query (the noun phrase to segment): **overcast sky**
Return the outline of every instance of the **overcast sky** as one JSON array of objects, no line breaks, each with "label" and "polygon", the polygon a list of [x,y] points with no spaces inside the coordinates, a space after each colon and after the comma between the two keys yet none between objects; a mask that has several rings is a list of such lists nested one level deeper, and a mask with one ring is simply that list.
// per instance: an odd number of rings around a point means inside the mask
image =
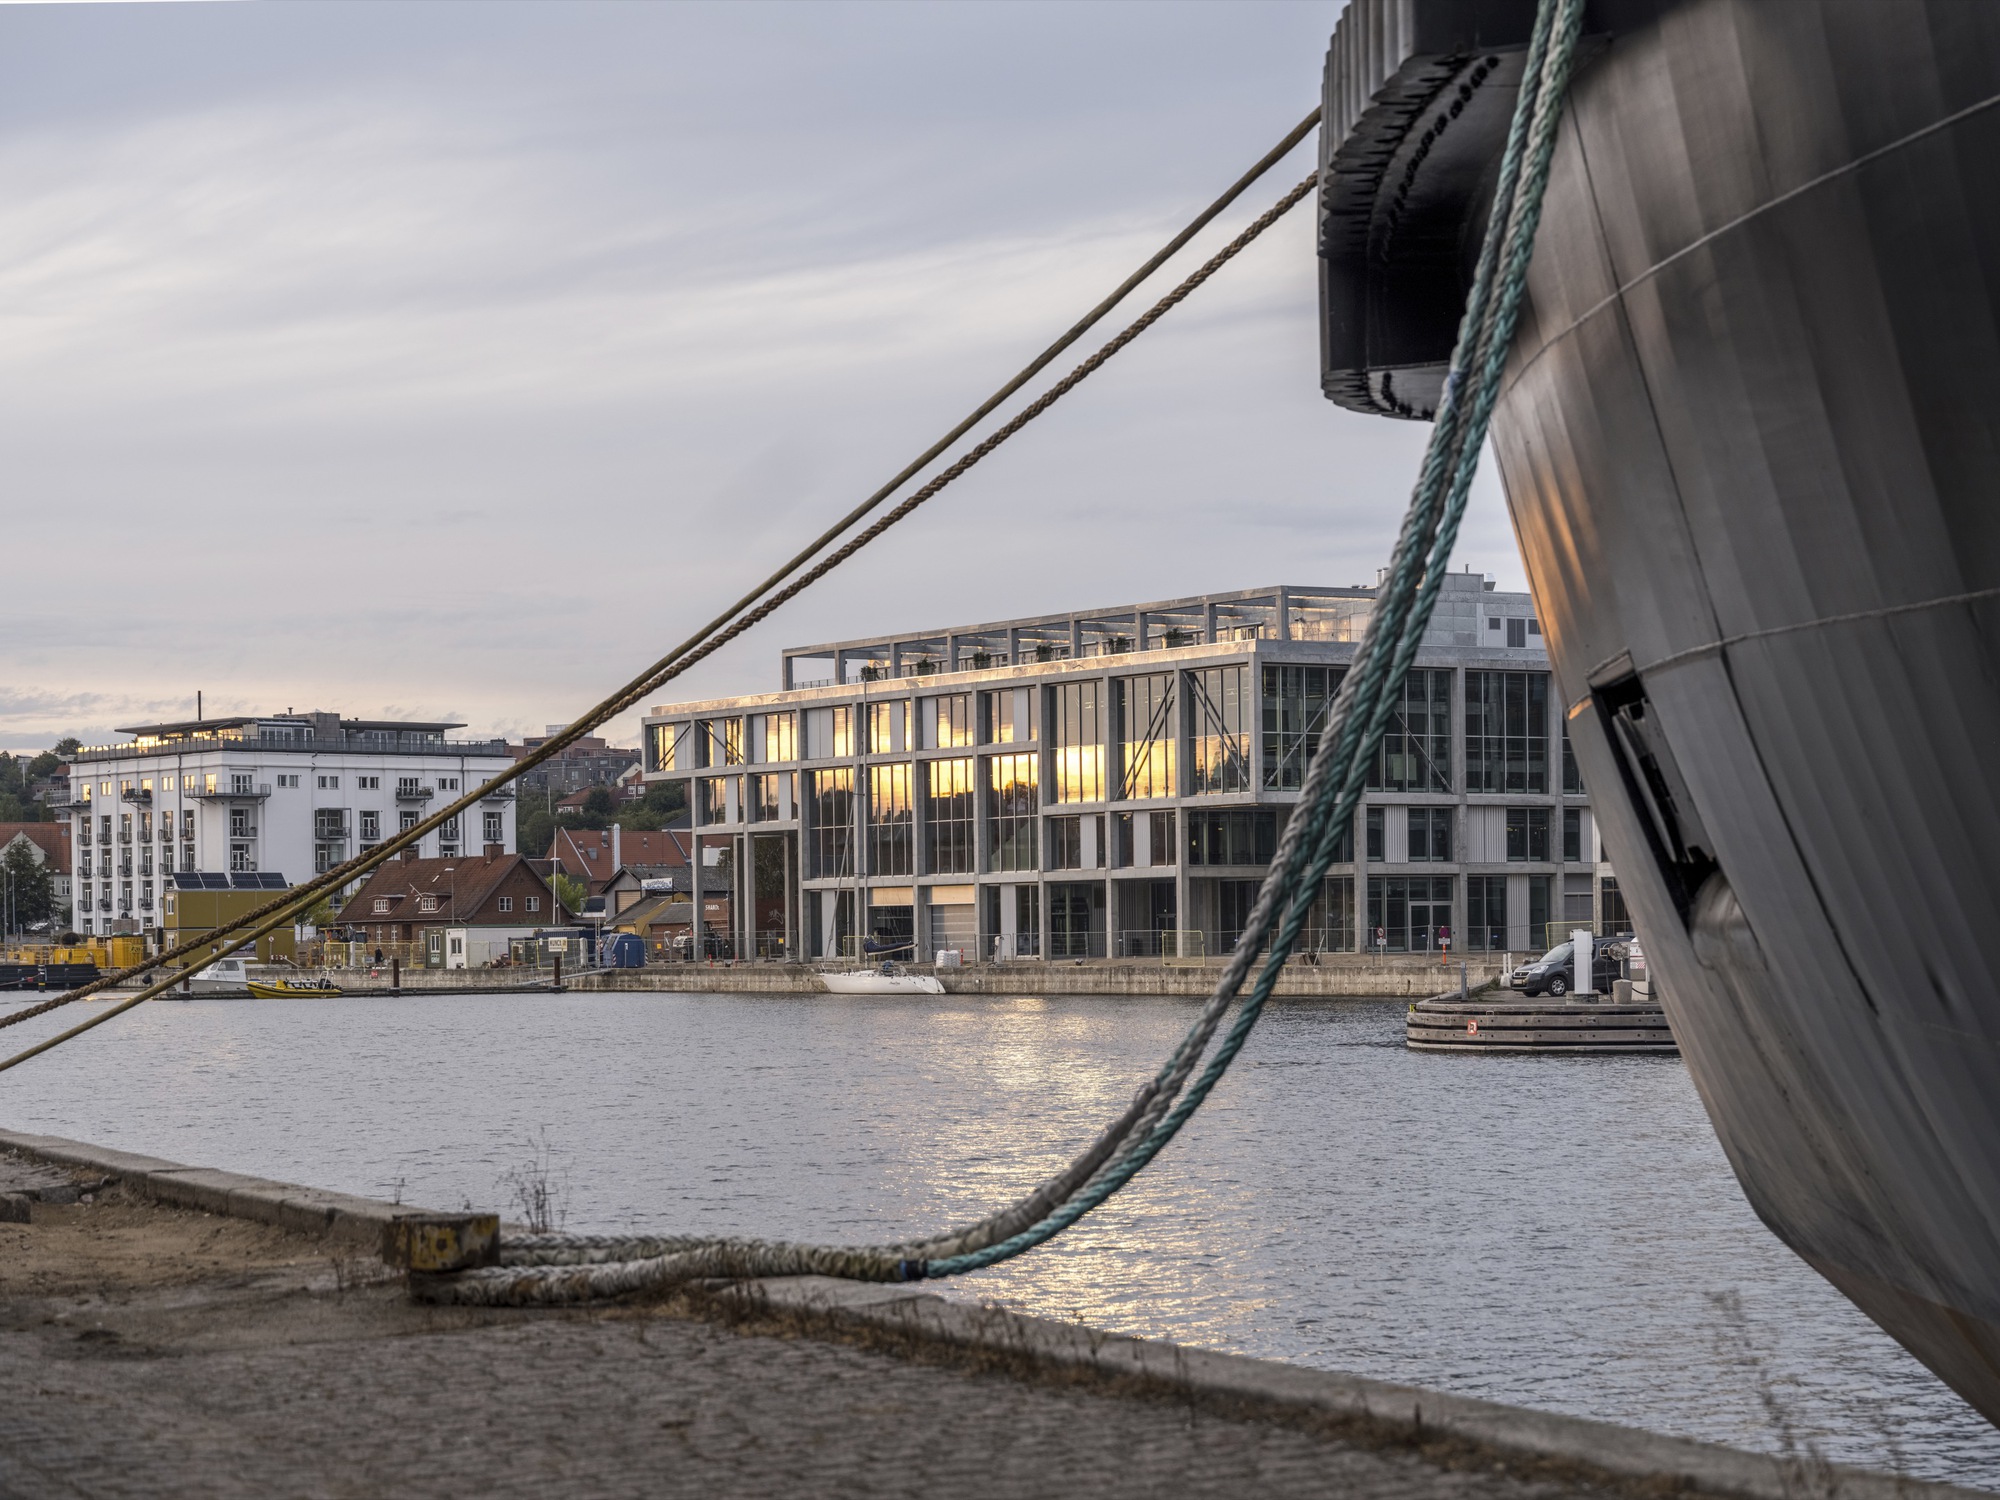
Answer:
[{"label": "overcast sky", "polygon": [[[0,746],[27,748],[162,716],[286,709],[453,719],[510,736],[567,719],[654,658],[821,524],[873,489],[1122,277],[1312,107],[1337,4],[1041,5],[198,5],[0,7],[0,458],[7,496]],[[1427,428],[1345,414],[1319,396],[1311,213],[1304,207],[1063,404],[898,531],[661,696],[686,698],[775,687],[779,645],[1272,583],[1371,583],[1392,542]],[[1490,468],[1482,478],[1456,562],[1526,587]],[[1176,263],[1189,268],[1311,168],[1307,145]]]}]

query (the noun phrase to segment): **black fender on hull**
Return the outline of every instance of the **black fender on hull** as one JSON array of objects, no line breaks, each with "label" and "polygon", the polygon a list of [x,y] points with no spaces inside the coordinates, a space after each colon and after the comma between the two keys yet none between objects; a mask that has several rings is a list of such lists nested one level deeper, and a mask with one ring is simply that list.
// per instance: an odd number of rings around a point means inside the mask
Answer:
[{"label": "black fender on hull", "polygon": [[[1578,759],[1683,1054],[1749,1202],[1777,1234],[1989,1418],[2000,1423],[2000,736],[2000,7],[1989,0],[1593,0],[1493,437]],[[1476,246],[1534,7],[1477,0],[1352,0],[1329,53],[1322,212],[1324,389],[1340,404],[1399,417],[1430,414]]]}]

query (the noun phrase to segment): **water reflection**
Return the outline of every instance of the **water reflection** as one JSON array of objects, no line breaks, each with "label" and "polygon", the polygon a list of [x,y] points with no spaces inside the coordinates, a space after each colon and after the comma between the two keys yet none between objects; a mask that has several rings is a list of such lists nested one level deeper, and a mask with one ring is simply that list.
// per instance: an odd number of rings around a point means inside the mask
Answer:
[{"label": "water reflection", "polygon": [[[1408,1054],[1400,1045],[1400,1005],[1276,1005],[1232,1073],[1184,1135],[1124,1193],[1046,1248],[952,1288],[1051,1316],[1769,1449],[1776,1441],[1759,1389],[1775,1390],[1796,1428],[1838,1458],[1888,1465],[1893,1445],[1916,1475],[2000,1485],[2000,1438],[1770,1237],[1745,1206],[1675,1059],[1465,1058]],[[503,1177],[545,1128],[567,1182],[571,1228],[691,1230],[857,1241],[928,1232],[975,1219],[1064,1163],[1152,1072],[1190,1018],[1195,1003],[1162,999],[516,996],[150,1005],[0,1079],[0,1118],[10,1125],[329,1187],[441,1205],[504,1202]],[[23,1024],[10,1037],[50,1035],[71,1020],[59,1013]]]}]

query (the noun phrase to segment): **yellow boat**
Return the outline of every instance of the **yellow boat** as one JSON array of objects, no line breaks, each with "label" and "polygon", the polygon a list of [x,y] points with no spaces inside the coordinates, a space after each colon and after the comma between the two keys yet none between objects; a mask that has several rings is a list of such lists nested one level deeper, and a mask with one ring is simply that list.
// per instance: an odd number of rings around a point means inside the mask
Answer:
[{"label": "yellow boat", "polygon": [[303,998],[338,997],[344,993],[340,988],[329,983],[278,979],[274,981],[246,981],[248,991],[253,998]]}]

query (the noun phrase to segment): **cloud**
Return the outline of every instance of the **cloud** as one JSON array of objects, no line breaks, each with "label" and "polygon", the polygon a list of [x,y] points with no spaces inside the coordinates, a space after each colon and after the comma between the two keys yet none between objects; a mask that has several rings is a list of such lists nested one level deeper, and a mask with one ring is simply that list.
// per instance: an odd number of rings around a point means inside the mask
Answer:
[{"label": "cloud", "polygon": [[[476,29],[450,8],[187,7],[60,16],[1,12],[0,427],[19,545],[53,564],[19,574],[2,610],[14,676],[76,706],[0,713],[0,737],[72,715],[129,723],[133,705],[193,700],[468,718],[474,730],[539,728],[594,702],[891,474],[1137,263],[1309,104],[1336,6],[529,8],[490,12]],[[1304,207],[1032,428],[855,562],[661,695],[754,691],[774,683],[778,644],[1228,587],[1372,578],[1395,536],[1424,429],[1340,413],[1319,397],[1311,213]],[[1460,558],[1521,586],[1491,478],[1483,480]],[[1182,260],[1208,253],[1309,164],[1303,149]]]}]

